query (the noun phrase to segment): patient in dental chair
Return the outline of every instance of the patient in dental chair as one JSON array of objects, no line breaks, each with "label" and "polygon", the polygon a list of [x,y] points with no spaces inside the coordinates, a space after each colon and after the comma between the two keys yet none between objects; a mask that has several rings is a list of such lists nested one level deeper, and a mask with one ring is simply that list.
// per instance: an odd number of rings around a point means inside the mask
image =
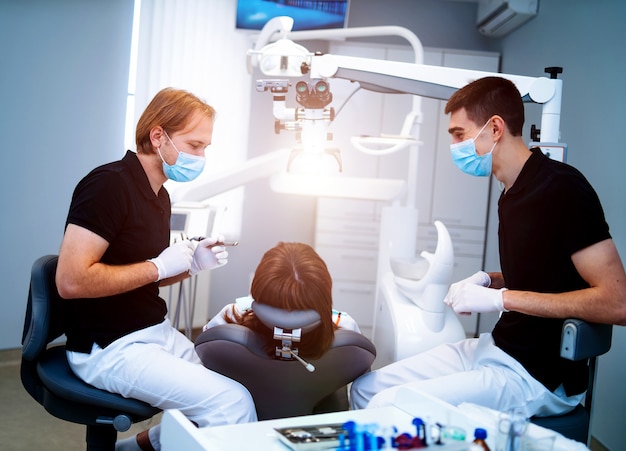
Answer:
[{"label": "patient in dental chair", "polygon": [[349,314],[333,309],[332,288],[332,278],[325,263],[312,247],[304,243],[290,242],[279,242],[276,246],[267,251],[262,258],[256,269],[249,296],[237,299],[235,303],[226,305],[219,313],[204,326],[203,330],[222,324],[229,323],[240,324],[266,336],[268,341],[268,353],[272,355],[274,351],[273,331],[263,324],[257,317],[251,307],[253,301],[273,307],[290,311],[297,310],[314,310],[320,315],[321,324],[307,334],[307,340],[299,344],[299,354],[306,358],[318,358],[327,350],[333,341],[335,330],[340,328],[360,332],[356,322]]}]

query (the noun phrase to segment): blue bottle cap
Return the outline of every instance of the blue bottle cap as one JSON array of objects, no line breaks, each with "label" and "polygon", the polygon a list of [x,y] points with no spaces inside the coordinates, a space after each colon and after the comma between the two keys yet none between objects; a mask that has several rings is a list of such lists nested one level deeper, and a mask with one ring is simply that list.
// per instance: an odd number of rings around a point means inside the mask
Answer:
[{"label": "blue bottle cap", "polygon": [[476,428],[474,432],[474,437],[477,439],[481,439],[483,440],[487,438],[487,431],[483,428]]}]

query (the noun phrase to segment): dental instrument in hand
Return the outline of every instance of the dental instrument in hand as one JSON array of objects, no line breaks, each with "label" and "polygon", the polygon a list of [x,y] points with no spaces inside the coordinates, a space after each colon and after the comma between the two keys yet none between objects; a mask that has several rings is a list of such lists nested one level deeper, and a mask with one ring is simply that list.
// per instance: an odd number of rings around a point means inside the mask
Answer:
[{"label": "dental instrument in hand", "polygon": [[[239,244],[238,241],[217,241],[211,246],[236,246]],[[191,241],[201,241],[205,239],[207,237],[195,236],[197,237],[192,237],[188,239]]]}]

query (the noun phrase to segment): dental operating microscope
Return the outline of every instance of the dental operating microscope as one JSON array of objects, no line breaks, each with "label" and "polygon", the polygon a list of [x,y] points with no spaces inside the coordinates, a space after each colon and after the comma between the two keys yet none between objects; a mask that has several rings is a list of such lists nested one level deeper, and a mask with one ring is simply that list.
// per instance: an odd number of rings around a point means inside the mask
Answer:
[{"label": "dental operating microscope", "polygon": [[[374,323],[372,339],[377,349],[376,368],[443,343],[465,339],[465,332],[457,316],[443,301],[451,282],[454,254],[451,238],[444,224],[436,220],[437,244],[435,253],[423,252],[416,255],[418,216],[415,199],[421,114],[421,96],[445,101],[458,89],[476,79],[488,76],[498,76],[509,79],[516,85],[524,101],[542,104],[541,129],[534,129],[535,137],[541,136],[544,142],[533,143],[544,150],[565,147],[558,143],[562,84],[553,69],[549,77],[532,77],[423,65],[421,43],[413,33],[401,27],[370,27],[290,32],[294,21],[288,17],[279,17],[269,21],[257,38],[253,49],[248,52],[248,69],[258,68],[265,77],[256,82],[257,92],[270,92],[273,100],[274,129],[276,133],[294,132],[297,144],[288,152],[285,170],[272,175],[271,188],[283,192],[285,177],[293,181],[304,178],[317,189],[317,195],[337,197],[391,201],[381,214]],[[361,88],[382,93],[413,94],[413,110],[407,115],[399,135],[391,137],[355,137],[350,141],[359,150],[381,156],[400,151],[410,152],[406,180],[369,179],[345,176],[340,150],[333,143],[332,134],[327,131],[335,116],[330,81],[335,78],[348,80],[359,84]],[[415,62],[411,63],[314,53],[293,41],[380,36],[399,36],[408,40],[415,52]],[[310,173],[315,160],[327,162],[319,174]],[[290,88],[295,88],[296,106],[288,107],[287,96]],[[195,195],[208,197],[208,191],[200,187]]]}]

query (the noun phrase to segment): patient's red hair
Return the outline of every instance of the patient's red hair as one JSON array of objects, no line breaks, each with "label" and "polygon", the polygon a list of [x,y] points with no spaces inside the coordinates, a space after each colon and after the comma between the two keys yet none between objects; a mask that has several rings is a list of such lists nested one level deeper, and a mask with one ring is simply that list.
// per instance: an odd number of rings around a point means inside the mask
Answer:
[{"label": "patient's red hair", "polygon": [[[251,296],[257,302],[290,311],[295,310],[316,310],[321,318],[321,325],[314,330],[303,334],[302,341],[295,345],[303,357],[316,358],[321,356],[333,342],[335,326],[332,319],[332,279],[325,263],[312,247],[303,243],[291,243],[281,242],[266,252],[257,266],[251,287]],[[278,342],[273,340],[273,331],[262,324],[251,310],[237,316],[234,310],[235,322],[246,326],[269,337],[268,350],[273,354],[274,348]]]}]

